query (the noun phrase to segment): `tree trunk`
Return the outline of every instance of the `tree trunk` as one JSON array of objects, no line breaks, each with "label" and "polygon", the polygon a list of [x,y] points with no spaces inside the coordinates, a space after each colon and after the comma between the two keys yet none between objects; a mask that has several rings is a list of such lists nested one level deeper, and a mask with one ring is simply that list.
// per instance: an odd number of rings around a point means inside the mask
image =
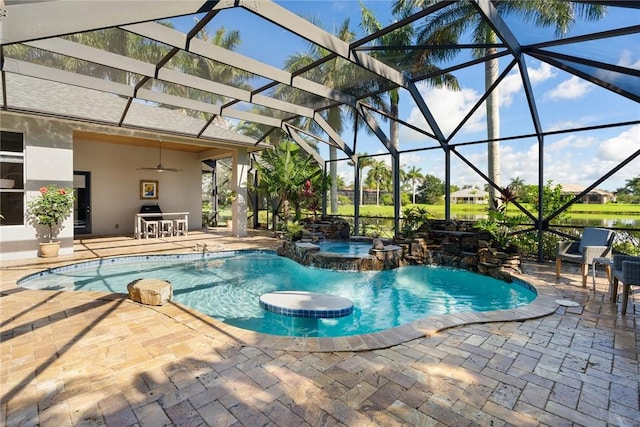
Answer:
[{"label": "tree trunk", "polygon": [[[399,128],[398,123],[394,120],[390,120],[390,140],[395,149],[399,151]],[[398,95],[394,96],[389,97],[391,101],[390,106],[390,114],[392,118],[397,118],[399,114],[399,107],[398,105],[399,99]],[[396,90],[391,92],[398,92]]]},{"label": "tree trunk", "polygon": [[283,210],[285,221],[290,221],[291,217],[290,204],[288,199],[284,198],[283,201]]},{"label": "tree trunk", "polygon": [[[399,91],[396,89],[391,91],[390,96],[390,115],[394,118],[398,118],[399,114]],[[391,143],[397,152],[399,149],[399,128],[398,123],[394,120],[390,118],[390,137]],[[395,177],[400,176],[395,173],[392,166],[392,175],[395,178],[392,181],[394,190],[401,185],[399,181],[396,181]],[[401,200],[394,200],[394,204],[396,204],[401,207]],[[392,162],[393,166],[397,163]],[[396,194],[395,191],[393,191],[393,194]]]},{"label": "tree trunk", "polygon": [[[496,141],[500,136],[499,92],[497,87],[487,98],[486,102],[487,110],[486,116],[487,124],[487,136],[490,141],[488,144],[488,176],[497,186],[501,186],[500,143]],[[485,92],[497,80],[499,73],[499,64],[497,58],[489,61],[485,62]],[[489,191],[490,205],[498,204],[495,208],[499,207],[499,193],[493,186],[489,186]],[[498,51],[494,48],[488,48],[486,54],[490,55]],[[488,37],[488,43],[496,37]]]}]

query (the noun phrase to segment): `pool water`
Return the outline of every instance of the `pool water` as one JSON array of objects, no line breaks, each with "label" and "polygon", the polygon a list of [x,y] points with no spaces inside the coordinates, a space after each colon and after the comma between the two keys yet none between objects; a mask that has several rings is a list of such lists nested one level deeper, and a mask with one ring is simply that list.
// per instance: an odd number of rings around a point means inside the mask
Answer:
[{"label": "pool water", "polygon": [[364,256],[369,255],[369,250],[373,247],[371,242],[343,241],[328,241],[317,243],[320,247],[320,251],[336,253],[343,255]]},{"label": "pool water", "polygon": [[[430,266],[408,266],[392,270],[359,272],[326,270],[307,267],[269,251],[230,251],[221,253],[125,257],[88,262],[51,270],[21,279],[17,285],[32,289],[85,290],[127,293],[127,284],[139,278],[158,278],[172,282],[174,300],[228,324],[262,333],[290,336],[333,337],[372,333],[409,323],[429,316],[469,311],[486,311],[518,307],[530,303],[536,296],[535,290],[525,284],[508,283],[462,270]],[[331,294],[347,298],[355,302],[352,315],[336,319],[301,319],[268,312],[260,307],[259,298],[262,294],[286,290],[298,290]]]}]

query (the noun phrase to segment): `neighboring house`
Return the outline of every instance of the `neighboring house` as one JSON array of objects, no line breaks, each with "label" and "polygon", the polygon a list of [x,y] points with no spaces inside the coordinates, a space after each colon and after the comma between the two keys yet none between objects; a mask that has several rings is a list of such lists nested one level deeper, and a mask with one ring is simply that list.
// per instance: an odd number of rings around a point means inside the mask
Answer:
[{"label": "neighboring house", "polygon": [[[233,210],[232,229],[234,234],[241,236],[247,233],[246,187],[249,153],[264,148],[253,139],[214,125],[206,127],[204,121],[167,108],[134,102],[128,107],[123,127],[118,126],[126,100],[117,96],[63,84],[8,74],[6,78],[11,80],[13,91],[7,95],[11,108],[35,111],[45,107],[53,108],[66,118],[52,118],[18,112],[0,111],[0,153],[0,212],[3,216],[0,227],[1,260],[32,258],[37,256],[40,234],[38,228],[26,216],[27,203],[38,194],[41,187],[53,184],[63,187],[74,187],[77,198],[73,215],[65,221],[57,239],[61,241],[61,255],[73,253],[73,240],[79,236],[134,235],[134,217],[143,204],[159,204],[164,212],[189,212],[189,229],[202,228],[202,176],[203,162],[224,158],[233,158],[232,187],[238,194]],[[146,200],[139,190],[143,181],[157,182],[157,198]],[[160,173],[154,169],[159,163],[160,139],[162,143],[162,165],[182,171]],[[203,138],[194,137],[204,128]],[[145,166],[152,170],[140,170]]]},{"label": "neighboring house", "polygon": [[[614,194],[603,190],[597,189],[593,189],[588,193],[581,198],[580,202],[586,204],[603,204],[617,201]],[[562,194],[576,196],[582,193],[587,187],[581,185],[575,184],[560,184]]]},{"label": "neighboring house", "polygon": [[475,188],[466,188],[461,190],[454,192],[450,194],[451,204],[488,204],[488,192]]}]

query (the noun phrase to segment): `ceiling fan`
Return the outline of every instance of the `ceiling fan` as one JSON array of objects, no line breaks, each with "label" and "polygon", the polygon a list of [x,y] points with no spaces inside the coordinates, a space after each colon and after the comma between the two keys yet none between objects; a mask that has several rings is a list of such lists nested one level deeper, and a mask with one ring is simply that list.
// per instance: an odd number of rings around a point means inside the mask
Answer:
[{"label": "ceiling fan", "polygon": [[162,161],[162,154],[161,141],[159,141],[159,162],[157,166],[155,167],[145,167],[137,168],[137,170],[153,170],[160,173],[165,171],[174,172],[178,172],[182,171],[182,169],[170,168],[163,166]]}]

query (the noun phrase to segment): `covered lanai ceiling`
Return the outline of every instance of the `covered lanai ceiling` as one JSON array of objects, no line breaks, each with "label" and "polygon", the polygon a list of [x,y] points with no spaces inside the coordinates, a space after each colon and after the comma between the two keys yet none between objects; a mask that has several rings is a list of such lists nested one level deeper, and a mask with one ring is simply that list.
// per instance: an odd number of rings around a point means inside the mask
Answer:
[{"label": "covered lanai ceiling", "polygon": [[[544,29],[503,7],[510,2],[475,1],[467,2],[422,2],[430,5],[384,21],[378,30],[364,30],[359,21],[349,23],[357,38],[344,41],[336,36],[344,17],[335,11],[332,31],[323,30],[313,17],[295,13],[303,3],[325,9],[335,2],[255,1],[7,1],[0,15],[1,58],[1,105],[4,110],[92,121],[109,125],[159,131],[205,140],[216,138],[221,125],[252,130],[248,134],[260,143],[276,129],[290,136],[322,164],[328,157],[325,150],[330,145],[339,149],[352,162],[361,149],[353,129],[364,129],[378,141],[381,149],[396,158],[395,165],[400,165],[398,152],[432,149],[454,154],[486,180],[486,168],[464,154],[464,146],[487,143],[488,137],[469,136],[464,130],[477,125],[476,115],[485,110],[488,94],[509,91],[515,79],[524,109],[519,130],[501,134],[496,140],[531,140],[542,148],[545,136],[619,127],[624,131],[640,124],[640,76],[637,47],[640,43],[640,23],[622,26],[604,16],[599,26],[585,25],[559,38],[552,29]],[[603,105],[592,105],[595,119],[589,123],[567,120],[562,127],[543,114],[547,98],[535,89],[537,73],[550,69],[569,75],[621,101],[626,114],[603,114]],[[496,42],[479,44],[470,33],[455,41],[421,46],[416,37],[429,19],[458,7],[463,3],[469,5],[476,21],[487,24],[497,35]],[[499,60],[499,77],[486,91],[476,92],[456,125],[443,122],[450,120],[423,90],[447,79],[463,86],[466,80],[484,80],[484,63],[491,58]],[[640,1],[587,1],[575,3],[578,8],[595,3],[639,17]],[[217,31],[224,26],[228,33],[238,29],[244,49],[229,49],[214,43]],[[149,108],[178,110],[192,121],[145,121]],[[409,102],[411,112],[396,114],[384,106],[393,92]],[[330,112],[339,106],[353,122],[339,130],[331,126]],[[636,48],[631,62],[620,61],[621,52],[615,50],[621,41]],[[388,130],[389,121],[397,122],[401,135],[412,135],[396,146]],[[394,1],[364,2],[365,7],[393,9]],[[239,23],[260,29],[257,37],[246,39]],[[85,109],[81,102],[104,96],[109,100]],[[444,60],[428,62],[432,52],[451,52]],[[475,49],[493,49],[491,56],[473,56]],[[412,27],[413,35],[401,43],[399,34]],[[312,61],[293,61],[305,49]],[[340,69],[339,78],[327,78],[330,69]],[[638,157],[640,149],[618,164],[627,163]],[[24,96],[33,87],[37,92]],[[600,173],[606,179],[608,168]],[[544,161],[537,162],[541,172]]]}]

